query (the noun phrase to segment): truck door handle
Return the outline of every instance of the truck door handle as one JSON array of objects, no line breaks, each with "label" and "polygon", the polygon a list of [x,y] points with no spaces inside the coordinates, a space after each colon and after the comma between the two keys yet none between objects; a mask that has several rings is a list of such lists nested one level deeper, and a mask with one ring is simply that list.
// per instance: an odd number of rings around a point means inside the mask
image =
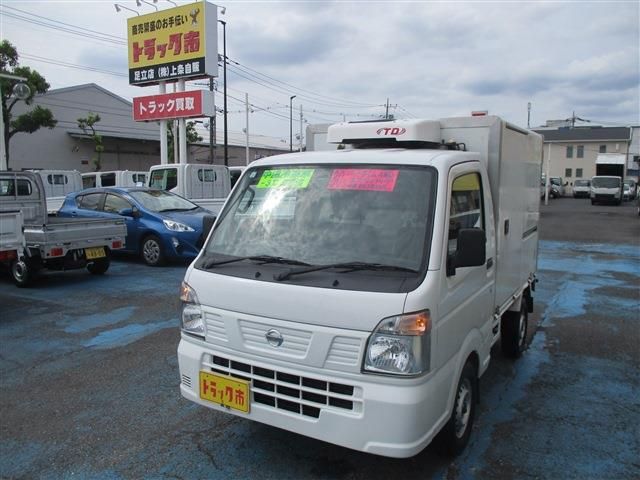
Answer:
[{"label": "truck door handle", "polygon": [[488,258],[486,262],[486,266],[487,270],[491,269],[493,265],[493,258]]}]

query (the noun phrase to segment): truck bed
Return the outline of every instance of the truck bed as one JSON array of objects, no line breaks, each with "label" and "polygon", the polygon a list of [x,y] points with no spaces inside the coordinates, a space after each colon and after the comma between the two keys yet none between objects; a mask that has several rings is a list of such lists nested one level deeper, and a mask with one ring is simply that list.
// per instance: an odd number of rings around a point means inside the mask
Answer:
[{"label": "truck bed", "polygon": [[41,247],[54,244],[63,244],[71,248],[81,248],[106,245],[110,244],[112,239],[124,240],[127,232],[125,220],[65,218],[55,217],[48,217],[46,225],[25,225],[24,233],[26,242],[28,247]]}]

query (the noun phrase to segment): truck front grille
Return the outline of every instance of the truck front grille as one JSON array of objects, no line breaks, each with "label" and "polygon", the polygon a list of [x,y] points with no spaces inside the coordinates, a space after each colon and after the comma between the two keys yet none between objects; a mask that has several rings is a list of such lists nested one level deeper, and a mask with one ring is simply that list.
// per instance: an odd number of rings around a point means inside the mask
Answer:
[{"label": "truck front grille", "polygon": [[362,402],[356,393],[354,386],[291,374],[272,369],[268,369],[242,362],[233,361],[223,357],[214,355],[209,357],[210,364],[205,364],[212,372],[250,381],[253,402],[274,408],[314,418],[318,418],[322,409],[344,412],[361,412]]}]

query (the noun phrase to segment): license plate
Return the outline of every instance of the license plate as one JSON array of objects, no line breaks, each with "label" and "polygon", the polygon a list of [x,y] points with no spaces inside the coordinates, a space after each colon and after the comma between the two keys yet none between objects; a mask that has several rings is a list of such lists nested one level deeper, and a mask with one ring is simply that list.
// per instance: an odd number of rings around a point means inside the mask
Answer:
[{"label": "license plate", "polygon": [[250,396],[250,391],[249,382],[247,381],[225,376],[216,375],[208,372],[201,371],[199,376],[200,382],[200,398],[214,403],[223,406],[246,413],[249,413]]},{"label": "license plate", "polygon": [[87,260],[89,260],[101,258],[106,256],[105,252],[104,247],[94,247],[92,248],[85,248],[85,255]]}]

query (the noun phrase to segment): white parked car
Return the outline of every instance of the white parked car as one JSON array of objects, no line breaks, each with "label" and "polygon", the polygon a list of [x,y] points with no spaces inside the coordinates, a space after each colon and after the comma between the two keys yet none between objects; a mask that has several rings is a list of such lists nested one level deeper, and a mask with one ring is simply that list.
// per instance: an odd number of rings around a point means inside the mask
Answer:
[{"label": "white parked car", "polygon": [[590,194],[590,190],[591,184],[590,180],[575,180],[573,188],[573,197],[575,198],[582,197],[589,198]]}]

